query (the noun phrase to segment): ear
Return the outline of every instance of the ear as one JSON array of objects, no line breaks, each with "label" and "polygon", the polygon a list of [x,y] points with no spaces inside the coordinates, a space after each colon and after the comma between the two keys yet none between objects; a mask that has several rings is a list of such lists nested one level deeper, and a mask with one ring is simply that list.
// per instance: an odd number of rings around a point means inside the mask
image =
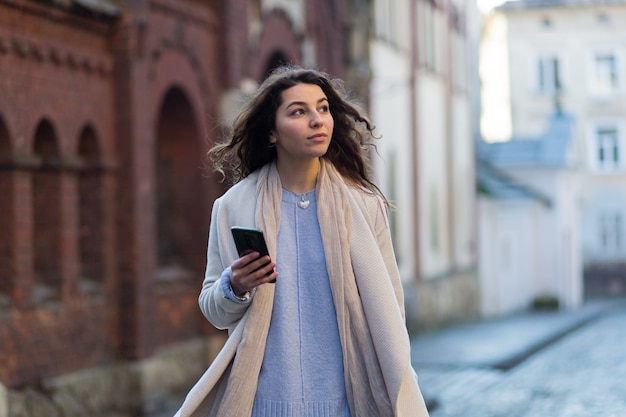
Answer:
[{"label": "ear", "polygon": [[277,142],[277,136],[275,131],[271,131],[270,134],[269,139],[269,143],[274,144]]}]

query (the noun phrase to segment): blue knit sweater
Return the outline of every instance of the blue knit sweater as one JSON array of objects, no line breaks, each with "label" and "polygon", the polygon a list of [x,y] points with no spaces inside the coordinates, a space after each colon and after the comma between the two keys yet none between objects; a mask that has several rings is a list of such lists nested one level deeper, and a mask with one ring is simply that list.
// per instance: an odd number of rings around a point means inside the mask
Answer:
[{"label": "blue knit sweater", "polygon": [[272,317],[252,415],[254,417],[349,417],[350,413],[346,398],[341,344],[320,232],[314,190],[307,193],[304,197],[310,201],[310,207],[303,209],[297,206],[300,196],[284,190],[281,211],[281,222],[277,242],[277,270],[279,274],[276,285]]}]

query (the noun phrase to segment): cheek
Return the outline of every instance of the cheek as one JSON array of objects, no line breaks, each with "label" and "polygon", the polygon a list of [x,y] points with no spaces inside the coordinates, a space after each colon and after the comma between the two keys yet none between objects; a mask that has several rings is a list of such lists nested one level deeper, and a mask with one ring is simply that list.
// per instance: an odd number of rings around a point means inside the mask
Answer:
[{"label": "cheek", "polygon": [[330,138],[332,138],[334,131],[334,119],[331,117],[330,117],[324,121],[325,127],[328,134]]},{"label": "cheek", "polygon": [[278,125],[276,130],[278,135],[283,141],[285,140],[289,141],[291,138],[296,137],[300,135],[302,130],[297,124],[285,123]]}]

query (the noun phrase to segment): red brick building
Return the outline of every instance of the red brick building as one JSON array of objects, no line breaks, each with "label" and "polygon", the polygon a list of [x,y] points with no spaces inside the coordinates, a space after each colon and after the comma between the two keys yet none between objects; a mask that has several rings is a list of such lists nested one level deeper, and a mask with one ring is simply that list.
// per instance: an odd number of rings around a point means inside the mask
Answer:
[{"label": "red brick building", "polygon": [[[305,63],[342,77],[348,70],[348,1],[171,0],[0,0],[0,413],[9,406],[19,408],[18,400],[24,387],[43,385],[55,407],[62,408],[51,393],[50,380],[90,369],[105,369],[118,364],[142,364],[188,341],[217,334],[198,312],[197,299],[205,262],[206,241],[212,202],[224,190],[205,166],[204,155],[234,111],[243,93],[241,86],[262,80],[268,71],[281,62]],[[146,408],[146,386],[160,386],[141,371],[132,384],[141,395],[116,408]],[[289,8],[268,7],[266,3],[287,4]],[[202,373],[206,364],[192,364]]]}]

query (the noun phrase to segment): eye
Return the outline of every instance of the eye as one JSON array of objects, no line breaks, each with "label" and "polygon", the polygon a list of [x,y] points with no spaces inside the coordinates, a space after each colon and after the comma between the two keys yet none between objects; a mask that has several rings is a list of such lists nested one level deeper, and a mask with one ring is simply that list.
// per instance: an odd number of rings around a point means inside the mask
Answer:
[{"label": "eye", "polygon": [[304,110],[300,108],[299,108],[292,110],[291,115],[292,115],[296,116],[304,114]]},{"label": "eye", "polygon": [[325,112],[329,112],[329,106],[327,105],[324,105],[320,106],[320,112],[327,113]]}]

